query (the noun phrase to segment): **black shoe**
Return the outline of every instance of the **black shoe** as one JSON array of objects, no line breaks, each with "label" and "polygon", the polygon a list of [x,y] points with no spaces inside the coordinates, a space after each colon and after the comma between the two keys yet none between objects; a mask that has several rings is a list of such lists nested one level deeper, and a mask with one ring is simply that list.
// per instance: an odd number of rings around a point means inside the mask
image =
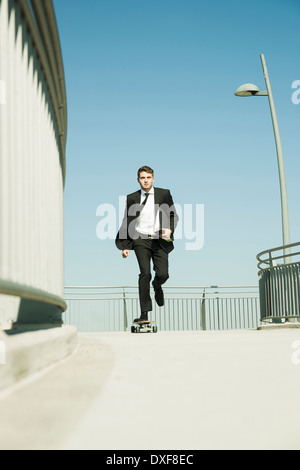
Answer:
[{"label": "black shoe", "polygon": [[153,283],[152,283],[155,293],[155,299],[159,307],[160,305],[160,307],[164,306],[164,294],[161,286],[157,288],[156,289]]},{"label": "black shoe", "polygon": [[141,317],[134,320],[134,324],[135,323],[143,321],[148,321],[148,312],[142,312]]}]

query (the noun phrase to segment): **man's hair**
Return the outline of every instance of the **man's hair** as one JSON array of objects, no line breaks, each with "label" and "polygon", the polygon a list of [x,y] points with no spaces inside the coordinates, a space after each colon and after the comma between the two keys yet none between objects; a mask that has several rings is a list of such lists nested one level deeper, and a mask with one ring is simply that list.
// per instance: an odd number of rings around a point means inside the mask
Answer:
[{"label": "man's hair", "polygon": [[138,179],[139,177],[141,172],[146,172],[152,174],[152,176],[154,176],[154,172],[153,169],[148,166],[141,166],[143,167],[139,168],[137,175],[138,173]]}]

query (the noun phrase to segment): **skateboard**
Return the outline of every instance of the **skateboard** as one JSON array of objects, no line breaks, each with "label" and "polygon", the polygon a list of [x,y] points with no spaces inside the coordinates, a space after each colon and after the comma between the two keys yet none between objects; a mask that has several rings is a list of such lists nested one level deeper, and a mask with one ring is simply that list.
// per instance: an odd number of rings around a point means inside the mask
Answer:
[{"label": "skateboard", "polygon": [[132,333],[149,332],[157,333],[158,329],[155,321],[141,321],[137,322],[133,322],[133,324],[131,327],[131,331]]}]

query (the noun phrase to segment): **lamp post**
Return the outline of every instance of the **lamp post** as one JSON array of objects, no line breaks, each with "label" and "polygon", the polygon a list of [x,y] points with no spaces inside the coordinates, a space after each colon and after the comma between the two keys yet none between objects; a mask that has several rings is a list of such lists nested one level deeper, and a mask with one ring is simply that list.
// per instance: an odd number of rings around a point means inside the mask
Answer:
[{"label": "lamp post", "polygon": [[[235,95],[240,97],[253,96],[268,96],[274,132],[277,154],[278,165],[280,185],[281,197],[282,228],[283,240],[283,245],[289,245],[290,243],[289,223],[288,208],[286,183],[284,165],[282,148],[278,125],[272,92],[265,59],[263,54],[260,55],[267,89],[268,90],[261,92],[257,86],[252,84],[245,84],[241,86],[236,90]],[[284,248],[284,256],[285,264],[291,263],[290,254],[290,248]]]}]

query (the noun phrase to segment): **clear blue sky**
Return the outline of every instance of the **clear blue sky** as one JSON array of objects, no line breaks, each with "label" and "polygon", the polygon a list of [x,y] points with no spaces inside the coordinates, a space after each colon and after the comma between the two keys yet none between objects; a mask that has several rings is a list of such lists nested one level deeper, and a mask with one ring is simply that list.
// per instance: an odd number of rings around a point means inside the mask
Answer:
[{"label": "clear blue sky", "polygon": [[178,240],[170,259],[171,278],[168,285],[240,285],[257,283],[256,256],[259,252],[282,244],[280,196],[275,142],[267,97],[237,98],[233,93],[240,84],[252,82],[264,91],[265,85],[260,58],[261,53],[265,54],[277,113],[284,154],[289,206],[291,242],[300,241],[299,197],[300,193],[300,106],[292,103],[292,82],[300,79],[299,56],[299,30],[300,2],[296,0],[211,1],[187,0],[54,0],[64,60],[68,105],[67,173],[65,191],[65,285],[104,285],[137,284],[138,269],[134,254],[127,260],[122,259],[112,240],[98,240],[96,208],[103,203],[118,206],[119,196],[138,190],[136,171],[142,164],[150,165],[155,171],[155,185],[170,189],[177,204],[205,204],[205,238],[203,250],[185,251],[185,240]]}]

